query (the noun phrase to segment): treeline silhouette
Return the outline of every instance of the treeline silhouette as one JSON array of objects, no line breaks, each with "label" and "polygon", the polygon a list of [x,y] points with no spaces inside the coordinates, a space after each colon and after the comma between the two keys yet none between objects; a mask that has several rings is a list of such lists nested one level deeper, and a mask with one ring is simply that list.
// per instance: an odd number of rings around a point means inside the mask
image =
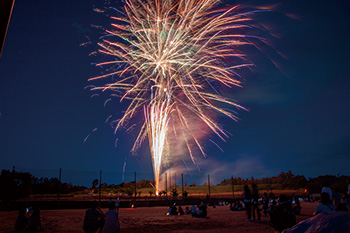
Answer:
[{"label": "treeline silhouette", "polygon": [[0,177],[0,187],[2,187],[2,192],[0,192],[0,200],[6,201],[9,200],[16,200],[20,198],[24,198],[30,195],[51,194],[57,194],[59,187],[61,193],[65,194],[73,192],[85,190],[87,188],[83,186],[77,186],[66,183],[60,183],[57,178],[38,178],[34,176],[28,172],[19,172],[6,170],[2,170]]},{"label": "treeline silhouette", "polygon": [[[99,181],[96,179],[92,181],[92,186],[88,188],[89,187],[77,185],[73,185],[69,183],[64,183],[60,182],[58,178],[43,178],[45,177],[38,178],[34,176],[28,172],[23,172],[11,171],[3,169],[1,173],[0,178],[0,186],[2,190],[0,193],[0,200],[6,201],[15,200],[28,197],[30,195],[56,195],[59,193],[63,195],[81,192],[85,193],[88,190],[92,190],[98,188]],[[102,183],[100,188],[104,189],[109,188],[121,193],[124,192],[129,195],[132,195],[134,190],[135,184],[134,180],[133,182],[122,183],[118,185]],[[136,188],[150,188],[154,185],[154,181],[145,180],[141,180],[136,183]]]},{"label": "treeline silhouette", "polygon": [[319,193],[324,185],[328,185],[335,191],[346,194],[348,185],[347,181],[349,180],[350,176],[343,176],[345,175],[340,176],[328,175],[319,176],[315,178],[306,178],[302,175],[294,175],[290,170],[287,172],[281,172],[278,176],[268,177],[258,179],[254,179],[252,176],[250,179],[243,179],[239,177],[232,177],[228,179],[224,179],[219,185],[243,185],[249,183],[262,184],[266,185],[267,184],[280,184],[282,189],[294,189],[292,190],[303,188],[307,189],[307,193]]},{"label": "treeline silhouette", "polygon": [[[88,188],[88,187],[59,182],[58,178],[38,178],[27,172],[19,172],[6,170],[2,170],[0,177],[0,186],[2,190],[0,193],[0,200],[5,201],[16,200],[20,198],[25,198],[31,195],[57,195],[58,191],[61,195],[82,192],[86,192],[86,190],[98,188],[98,180],[96,179],[92,181],[92,186]],[[347,182],[350,178],[350,176],[337,176],[329,175],[319,176],[315,178],[306,178],[302,175],[295,175],[290,171],[286,172],[282,172],[277,176],[268,177],[256,179],[252,177],[249,179],[245,179],[238,177],[233,177],[225,179],[218,184],[223,186],[234,185],[241,185],[254,183],[261,187],[264,185],[265,188],[273,184],[279,184],[282,189],[307,189],[308,194],[319,193],[322,188],[325,184],[329,185],[334,191],[345,194],[347,191]],[[126,182],[118,185],[102,183],[101,186],[102,189],[109,188],[121,193],[124,192],[130,195],[134,192],[135,182]],[[141,180],[136,183],[136,188],[151,188],[155,181]]]}]

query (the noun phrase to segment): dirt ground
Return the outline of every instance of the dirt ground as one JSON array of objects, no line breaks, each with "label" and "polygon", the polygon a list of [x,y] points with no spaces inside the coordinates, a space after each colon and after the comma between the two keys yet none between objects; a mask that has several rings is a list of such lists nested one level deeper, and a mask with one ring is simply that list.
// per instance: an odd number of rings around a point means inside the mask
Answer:
[{"label": "dirt ground", "polygon": [[[218,206],[214,209],[211,205],[208,209],[208,218],[195,218],[189,215],[170,216],[164,215],[167,211],[168,207],[156,207],[128,208],[120,209],[119,213],[121,226],[121,232],[125,233],[148,232],[152,233],[165,232],[181,232],[185,233],[196,232],[218,232],[222,233],[231,232],[242,232],[246,233],[253,232],[261,232],[266,233],[275,231],[269,223],[268,217],[262,216],[262,219],[258,221],[246,222],[246,211],[230,211],[228,206]],[[42,221],[42,225],[46,233],[47,232],[59,233],[66,232],[83,232],[82,228],[85,210],[80,209],[76,210],[41,210]],[[0,214],[0,232],[12,232],[18,211],[2,211]],[[296,217],[298,222],[311,217],[317,203],[308,203],[302,202],[302,215]],[[102,210],[106,212],[107,208]]]}]

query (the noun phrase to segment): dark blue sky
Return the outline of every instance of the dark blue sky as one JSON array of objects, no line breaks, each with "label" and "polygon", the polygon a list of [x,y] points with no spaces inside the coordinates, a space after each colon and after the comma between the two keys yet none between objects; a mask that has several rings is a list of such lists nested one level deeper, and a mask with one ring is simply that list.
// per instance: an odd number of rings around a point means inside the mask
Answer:
[{"label": "dark blue sky", "polygon": [[[245,177],[260,177],[277,175],[282,171],[290,170],[294,173],[312,177],[328,174],[350,175],[350,94],[349,90],[350,56],[350,2],[345,0],[333,1],[319,1],[287,0],[274,11],[262,13],[255,18],[267,27],[276,38],[271,40],[274,51],[266,50],[263,54],[253,50],[248,51],[256,65],[253,72],[244,72],[245,84],[244,89],[233,89],[228,95],[250,110],[237,112],[240,119],[238,123],[219,117],[223,125],[233,135],[224,143],[214,136],[210,138],[221,146],[223,153],[207,140],[202,143],[207,146],[208,159],[197,157],[201,172],[193,170],[192,175],[205,177],[209,173],[216,177],[240,176]],[[88,79],[99,74],[101,70],[90,63],[100,62],[101,56],[87,56],[94,50],[99,37],[98,30],[90,25],[102,25],[107,27],[108,19],[92,10],[96,1],[89,0],[79,1],[34,1],[16,0],[0,63],[0,169],[11,169],[12,165],[30,169],[63,169],[95,171],[102,169],[106,171],[122,172],[126,160],[126,172],[138,171],[151,179],[152,168],[147,141],[135,157],[129,154],[136,132],[129,133],[120,131],[115,135],[113,130],[105,121],[109,115],[118,116],[123,107],[116,98],[104,105],[108,95],[90,96],[94,94],[84,87],[91,84]],[[279,70],[269,61],[268,56],[281,65]],[[275,50],[286,56],[285,60],[277,58]],[[93,42],[88,47],[78,46],[87,41]],[[115,147],[117,137],[119,146]],[[88,134],[89,138],[83,143]]]}]

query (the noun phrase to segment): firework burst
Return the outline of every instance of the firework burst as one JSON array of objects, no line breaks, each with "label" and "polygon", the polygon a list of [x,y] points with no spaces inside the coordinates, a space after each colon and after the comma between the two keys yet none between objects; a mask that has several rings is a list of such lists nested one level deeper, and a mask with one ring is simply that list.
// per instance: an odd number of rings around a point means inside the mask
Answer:
[{"label": "firework burst", "polygon": [[[161,168],[163,154],[167,153],[171,157],[171,150],[165,150],[169,134],[180,135],[186,146],[192,160],[194,163],[192,144],[196,146],[205,157],[204,147],[199,143],[199,138],[191,127],[191,122],[195,119],[201,121],[223,140],[227,135],[219,124],[213,119],[209,113],[216,112],[227,116],[236,121],[236,116],[228,110],[219,107],[220,103],[226,104],[238,108],[243,108],[233,101],[219,94],[218,89],[222,86],[240,86],[235,70],[252,64],[243,59],[244,55],[237,50],[243,45],[250,44],[240,32],[245,28],[250,20],[247,14],[237,13],[238,6],[224,9],[214,9],[219,0],[126,0],[124,8],[125,16],[119,17],[111,17],[113,21],[111,30],[106,31],[110,35],[99,44],[101,53],[111,56],[114,59],[97,65],[111,65],[107,74],[89,79],[94,80],[112,76],[114,81],[96,89],[113,91],[113,95],[119,96],[121,100],[129,100],[130,104],[116,126],[116,130],[126,124],[128,120],[142,111],[145,119],[132,150],[136,150],[141,144],[144,139],[148,137],[152,158],[155,180],[155,188],[158,193]],[[171,128],[169,124],[178,126]]]}]

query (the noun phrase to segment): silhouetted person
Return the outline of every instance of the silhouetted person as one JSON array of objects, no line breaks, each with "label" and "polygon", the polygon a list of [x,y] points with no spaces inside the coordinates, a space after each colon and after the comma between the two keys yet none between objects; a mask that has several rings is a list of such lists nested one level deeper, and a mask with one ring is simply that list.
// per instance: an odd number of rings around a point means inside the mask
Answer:
[{"label": "silhouetted person", "polygon": [[115,233],[119,232],[120,227],[119,220],[119,215],[118,211],[114,210],[116,209],[115,203],[113,201],[109,203],[109,209],[105,214],[105,218],[104,231],[107,233]]},{"label": "silhouetted person", "polygon": [[197,212],[192,216],[197,217],[203,217],[203,218],[207,217],[207,206],[204,204],[202,204],[198,206],[198,208]]},{"label": "silhouetted person", "polygon": [[180,204],[179,207],[179,213],[180,215],[184,215],[184,212]]},{"label": "silhouetted person", "polygon": [[98,205],[97,201],[93,201],[91,204],[91,208],[87,209],[85,215],[83,228],[86,233],[94,233],[98,230],[102,233],[105,221],[105,216],[104,214],[98,206]]},{"label": "silhouetted person", "polygon": [[321,193],[328,193],[329,200],[332,202],[333,195],[332,194],[332,190],[329,186],[328,182],[324,182],[324,184],[322,188]]},{"label": "silhouetted person", "polygon": [[316,207],[315,213],[314,214],[316,215],[320,213],[327,213],[335,211],[336,208],[335,207],[330,200],[329,195],[328,193],[324,192],[322,194],[321,192],[321,197],[320,202]]},{"label": "silhouetted person", "polygon": [[263,212],[266,217],[267,215],[267,210],[269,206],[269,199],[266,192],[264,192],[262,200],[263,204]]},{"label": "silhouetted person", "polygon": [[171,215],[172,207],[173,206],[169,206],[168,210],[166,215]]},{"label": "silhouetted person", "polygon": [[19,214],[16,220],[15,227],[15,232],[23,232],[25,229],[27,227],[29,218],[28,218],[26,209],[25,208],[21,208],[19,211]]},{"label": "silhouetted person", "polygon": [[259,203],[258,198],[259,200],[259,194],[258,189],[256,184],[252,184],[252,193],[253,205],[252,203],[253,209],[253,220],[255,220],[255,211],[257,214],[257,220],[260,220],[261,219],[261,215],[259,207]]},{"label": "silhouetted person", "polygon": [[336,207],[336,211],[343,211],[348,212],[349,211],[345,203],[338,203],[338,205]]},{"label": "silhouetted person", "polygon": [[191,208],[191,214],[194,215],[197,211],[197,209],[195,205],[192,205]]},{"label": "silhouetted person", "polygon": [[116,197],[115,204],[116,210],[119,211],[119,207],[120,203],[119,196],[117,199]]},{"label": "silhouetted person", "polygon": [[301,211],[301,207],[299,199],[296,197],[294,198],[295,204],[295,205],[293,209],[294,210],[294,214],[296,215],[300,215]]},{"label": "silhouetted person", "polygon": [[177,209],[175,203],[171,208],[171,213],[169,214],[173,215],[177,215],[178,214]]},{"label": "silhouetted person", "polygon": [[41,226],[41,222],[40,209],[37,207],[33,207],[33,211],[28,220],[28,226],[25,231],[27,233],[29,233],[43,231],[43,230]]},{"label": "silhouetted person", "polygon": [[282,194],[279,199],[279,203],[277,207],[273,210],[271,210],[270,220],[273,225],[278,231],[282,231],[295,225],[296,224],[296,220],[295,215],[293,211],[291,203],[289,201],[287,196]]},{"label": "silhouetted person", "polygon": [[245,184],[244,189],[242,194],[243,198],[243,202],[244,202],[247,213],[247,221],[251,221],[251,201],[252,197],[251,192],[247,184],[246,186]]},{"label": "silhouetted person", "polygon": [[337,188],[336,190],[335,188],[334,194],[333,192],[334,205],[337,206],[338,206],[338,205],[340,202],[340,195]]}]

